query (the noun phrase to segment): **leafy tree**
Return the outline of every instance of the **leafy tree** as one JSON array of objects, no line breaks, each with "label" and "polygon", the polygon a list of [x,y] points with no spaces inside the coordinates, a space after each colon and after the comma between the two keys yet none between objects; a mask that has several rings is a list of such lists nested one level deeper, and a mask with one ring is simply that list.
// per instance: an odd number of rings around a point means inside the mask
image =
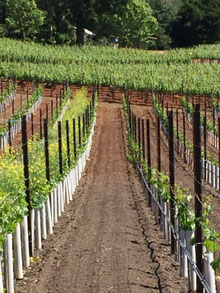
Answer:
[{"label": "leafy tree", "polygon": [[74,29],[74,24],[70,23],[68,19],[72,14],[71,13],[68,6],[69,4],[69,0],[61,0],[63,1],[55,0],[37,0],[37,5],[41,10],[45,11],[47,16],[45,21],[41,28],[40,39],[41,41],[51,43],[71,43],[72,36]]},{"label": "leafy tree", "polygon": [[23,39],[28,37],[32,37],[38,33],[40,28],[44,21],[45,14],[43,11],[39,10],[36,4],[35,0],[6,0],[6,25],[10,36],[17,36]]},{"label": "leafy tree", "polygon": [[173,22],[172,36],[174,40],[174,45],[179,47],[180,46],[190,46],[199,44],[204,43],[212,43],[220,40],[220,0],[183,0],[179,11],[177,20]]},{"label": "leafy tree", "polygon": [[6,31],[5,20],[6,16],[5,5],[5,0],[1,0],[3,1],[0,1],[0,37],[4,36],[5,34],[6,36],[7,29]]},{"label": "leafy tree", "polygon": [[119,37],[121,44],[130,46],[138,43],[138,41],[147,40],[147,37],[153,33],[157,25],[156,19],[152,15],[151,7],[143,0],[111,0],[107,1],[99,0],[87,0],[83,1],[79,0],[70,1],[69,9],[71,13],[70,15],[69,22],[76,24],[76,36],[78,44],[84,44],[84,28],[94,31],[98,37],[120,36]]},{"label": "leafy tree", "polygon": [[130,0],[111,0],[107,1],[99,0],[87,0],[83,1],[79,0],[70,1],[70,10],[72,14],[72,19],[76,26],[76,30],[77,44],[84,44],[84,28],[91,30],[96,30],[100,25],[100,16],[105,14],[112,15],[117,14],[120,9]]},{"label": "leafy tree", "polygon": [[41,33],[41,37],[47,41],[52,42],[60,43],[64,42],[68,42],[72,43],[75,41],[79,44],[84,45],[84,29],[86,28],[93,31],[100,25],[99,20],[101,15],[105,14],[107,12],[111,14],[113,13],[117,13],[117,11],[122,5],[126,4],[128,0],[112,0],[108,1],[98,0],[61,0],[63,1],[55,0],[37,0],[37,3],[40,9],[47,11],[47,18],[42,28]]},{"label": "leafy tree", "polygon": [[137,45],[138,47],[140,41],[147,43],[148,37],[154,33],[157,28],[157,20],[153,17],[151,8],[149,4],[142,0],[131,0],[122,12],[121,17],[119,14],[119,25],[118,30],[119,28],[121,42],[123,45],[130,46]]},{"label": "leafy tree", "polygon": [[151,41],[148,43],[148,47],[152,49],[158,49],[160,50],[165,49],[169,49],[171,45],[172,41],[171,37],[170,36],[171,27],[172,23],[176,16],[177,12],[177,6],[170,2],[171,1],[155,0],[148,0],[149,3],[153,11],[153,14],[156,18],[158,22],[158,26],[157,30],[154,35],[157,39],[156,41]]},{"label": "leafy tree", "polygon": [[84,29],[86,28],[91,29],[94,23],[94,19],[96,16],[95,9],[94,11],[94,6],[96,1],[92,0],[87,0],[83,1],[79,0],[73,0],[75,1],[70,1],[70,10],[72,15],[70,15],[70,21],[72,20],[76,27],[76,32],[77,44],[82,45],[84,44]]},{"label": "leafy tree", "polygon": [[152,15],[152,11],[148,3],[144,0],[111,0],[107,1],[99,0],[61,0],[2,0],[6,2],[6,24],[10,36],[22,38],[32,38],[37,36],[39,41],[53,43],[76,43],[82,45],[84,44],[84,29],[86,28],[96,33],[98,37],[102,37],[118,36],[122,45],[131,46],[137,46],[140,41],[147,41],[148,36],[153,34],[157,26],[157,21]]},{"label": "leafy tree", "polygon": [[6,11],[5,10],[5,3],[6,5],[5,0],[1,0],[0,3],[0,22],[1,24],[5,22],[5,15]]},{"label": "leafy tree", "polygon": [[147,43],[148,37],[153,34],[157,27],[157,21],[155,17],[153,17],[151,8],[150,8],[149,4],[142,0],[129,0],[126,5],[122,5],[122,6],[118,8],[117,13],[112,13],[106,12],[99,20],[99,28],[97,33],[99,36],[103,33],[106,37],[113,36],[119,36],[119,41],[122,46],[139,46],[140,41]]}]

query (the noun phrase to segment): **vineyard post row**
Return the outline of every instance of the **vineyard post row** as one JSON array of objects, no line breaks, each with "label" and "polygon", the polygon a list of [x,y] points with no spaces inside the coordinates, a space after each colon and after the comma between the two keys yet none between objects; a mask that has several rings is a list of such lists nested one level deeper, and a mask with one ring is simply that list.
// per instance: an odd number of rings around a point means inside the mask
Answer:
[{"label": "vineyard post row", "polygon": [[[202,164],[203,168],[202,169],[203,179],[213,186],[215,189],[220,190],[220,180],[219,176],[220,176],[219,172],[220,162],[220,140],[218,135],[218,137],[213,134],[211,134],[215,137],[213,140],[207,139],[212,136],[211,135],[207,130],[206,125],[206,115],[207,113],[205,109],[204,121],[201,124],[200,129],[202,129],[204,154],[204,158],[202,158]],[[193,160],[192,155],[188,153],[186,146],[186,114],[183,110],[182,112],[183,118],[183,136],[184,140],[183,144],[184,162],[184,163],[188,163],[189,165],[193,165]],[[218,158],[215,164],[209,161],[207,154],[207,147],[208,141],[210,146],[215,147],[215,148],[218,153]],[[179,112],[177,108],[176,113],[177,136],[177,154],[181,155],[179,152],[180,145],[178,135],[179,134],[178,127],[179,122],[178,115]],[[220,116],[217,121],[218,121],[217,126],[218,124],[218,133],[220,133]],[[190,118],[189,122],[191,123],[192,119]]]},{"label": "vineyard post row", "polygon": [[[94,132],[94,128],[96,120],[95,115],[95,107],[96,101],[97,87],[95,84],[92,99],[83,114],[82,127],[78,127],[80,139],[80,143],[76,143],[76,125],[74,117],[72,122],[73,124],[72,132],[73,142],[73,147],[71,150],[69,136],[70,132],[68,120],[64,121],[65,127],[64,133],[61,130],[61,120],[65,110],[64,108],[57,120],[58,148],[59,172],[63,175],[62,180],[56,187],[51,190],[46,201],[42,203],[42,207],[32,208],[31,203],[31,195],[30,182],[28,145],[27,130],[27,122],[25,114],[22,118],[22,146],[24,169],[26,192],[26,200],[28,204],[28,216],[25,216],[22,223],[18,223],[16,231],[12,234],[7,234],[4,247],[4,273],[0,277],[0,289],[5,288],[8,293],[14,293],[14,278],[22,280],[24,272],[30,265],[31,260],[35,255],[35,249],[42,249],[42,240],[47,238],[47,234],[53,234],[53,227],[58,220],[58,218],[64,210],[64,204],[70,201],[75,190],[78,185],[88,157],[91,149],[92,137]],[[44,133],[43,138],[44,142],[45,164],[45,172],[49,184],[50,178],[50,159],[49,146],[50,142],[48,138],[48,122],[46,118],[43,122]],[[67,160],[69,167],[71,158],[75,159],[76,165],[68,173],[62,174],[62,160]],[[67,157],[63,158],[62,147],[65,140],[67,147]],[[1,259],[0,261],[0,271],[2,268]],[[65,132],[65,138],[61,137]]]},{"label": "vineyard post row", "polygon": [[[31,207],[29,181],[29,172],[28,149],[27,126],[26,114],[22,118],[22,147],[23,155],[24,171],[26,190],[26,200],[28,204],[28,230],[30,237],[29,244],[30,252],[30,256],[34,255],[33,239],[31,239],[32,234],[31,233],[31,211],[32,211]],[[82,146],[82,138],[85,139],[86,134],[85,129],[89,130],[90,121],[89,117],[91,117],[92,111],[94,108],[94,100],[95,96],[93,95],[92,101],[90,103],[90,108],[85,111],[82,115],[82,118],[86,116],[86,120],[83,118],[83,132],[81,126],[81,117],[78,115],[78,126],[79,148],[83,147]],[[44,129],[44,136],[43,136],[45,143],[44,148],[45,146],[45,171],[48,182],[50,182],[50,175],[49,156],[48,143],[49,145],[48,136],[48,111],[46,111],[46,117],[43,122],[41,116],[40,121],[41,129]],[[58,129],[58,141],[59,163],[59,172],[61,176],[63,173],[63,164],[62,141],[62,129],[61,120],[62,112],[61,115],[58,119],[57,123]],[[69,130],[69,120],[66,120],[66,132],[67,152],[68,156],[67,158],[69,167],[70,165],[70,153]],[[76,129],[75,123],[73,123],[73,137],[75,137]],[[73,153],[76,154],[77,152],[77,147],[75,141],[74,146]],[[61,104],[57,107],[61,106]]]},{"label": "vineyard post row", "polygon": [[[166,236],[171,242],[171,253],[176,255],[176,259],[180,262],[180,269],[182,274],[187,275],[186,268],[186,260],[183,262],[183,258],[188,258],[189,266],[190,267],[189,284],[190,290],[196,290],[197,293],[203,293],[203,288],[208,292],[216,292],[215,285],[214,272],[209,263],[205,260],[205,265],[209,267],[207,272],[207,267],[204,273],[204,267],[202,255],[203,246],[202,243],[202,229],[198,222],[196,224],[195,237],[197,245],[190,246],[189,240],[187,246],[180,237],[180,231],[178,231],[178,226],[174,218],[175,202],[171,200],[173,206],[170,204],[167,206],[168,210],[165,209],[155,189],[150,182],[150,172],[148,172],[146,181],[143,169],[141,167],[141,160],[145,158],[145,144],[140,142],[145,140],[145,129],[140,130],[140,125],[145,125],[136,122],[140,120],[131,111],[129,102],[127,101],[129,131],[139,149],[139,154],[136,158],[137,169],[141,177],[143,182],[146,186],[148,193],[148,202],[155,214],[157,223],[158,222],[165,231]],[[200,124],[200,112],[197,106],[194,115],[194,171],[196,200],[195,213],[197,217],[201,216],[202,212],[201,185],[201,179],[202,175],[201,170],[201,147]],[[174,140],[172,137],[173,127],[172,123],[173,117],[173,112],[172,110],[168,113],[170,122],[169,132],[170,144],[169,142],[170,168],[170,193],[172,193],[174,189],[174,180],[175,176],[174,171]],[[157,155],[158,167],[161,168],[160,129],[157,128],[158,136]],[[150,138],[150,136],[146,126],[147,142]],[[149,160],[150,156],[149,155],[147,162],[149,169]],[[157,125],[160,125],[160,120],[158,117],[158,121]],[[142,138],[138,137],[140,133],[142,133]],[[149,124],[149,120],[147,119],[147,124]]]},{"label": "vineyard post row", "polygon": [[[204,120],[201,124],[203,125],[202,132],[204,136],[204,146],[203,151],[204,149],[202,160],[202,169],[203,179],[215,189],[220,190],[220,166],[219,162],[220,158],[220,138],[213,134],[215,137],[214,142],[215,149],[218,153],[218,160],[213,161],[213,158],[209,155],[207,151],[207,147],[208,137],[210,137],[210,132],[205,131],[206,129],[206,102],[205,105],[205,113]],[[192,112],[189,114],[183,107],[182,111],[183,119],[183,126],[182,141],[181,138],[181,133],[178,128],[179,123],[178,118],[179,116],[177,112],[176,119],[175,149],[181,158],[182,156],[185,163],[193,168],[193,144],[187,139],[186,134],[186,121],[187,119],[191,124],[192,122],[194,105],[191,109]],[[168,137],[168,112],[169,106],[167,102],[166,106],[166,110],[165,112],[163,100],[159,95],[158,100],[154,95],[153,102],[153,108],[154,112],[159,115],[162,121],[162,128],[166,137]],[[220,123],[218,117],[218,133],[220,133]],[[209,140],[210,145],[212,145]]]}]

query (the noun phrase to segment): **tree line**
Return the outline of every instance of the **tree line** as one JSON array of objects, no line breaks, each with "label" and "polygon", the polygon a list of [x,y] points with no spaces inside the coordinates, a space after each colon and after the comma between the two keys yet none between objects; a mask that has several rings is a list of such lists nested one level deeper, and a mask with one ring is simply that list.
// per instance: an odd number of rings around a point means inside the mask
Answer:
[{"label": "tree line", "polygon": [[[220,0],[110,0],[106,1],[100,0],[17,0],[1,0],[0,5],[0,36],[32,40],[44,43],[57,44],[77,44],[82,45],[86,42],[102,44],[107,44],[110,37],[118,37],[120,46],[139,47],[140,43],[145,44],[151,49],[168,49],[172,47],[184,47],[191,46],[203,43],[211,43],[220,41]],[[93,38],[87,38],[83,29],[88,29],[94,33]]]}]

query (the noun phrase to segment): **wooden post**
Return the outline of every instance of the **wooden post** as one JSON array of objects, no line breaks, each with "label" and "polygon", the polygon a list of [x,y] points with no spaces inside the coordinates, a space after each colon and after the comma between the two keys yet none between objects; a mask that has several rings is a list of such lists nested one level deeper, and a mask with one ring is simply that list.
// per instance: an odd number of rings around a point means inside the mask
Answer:
[{"label": "wooden post", "polygon": [[28,101],[29,96],[28,89],[28,84],[27,86],[27,103]]},{"label": "wooden post", "polygon": [[[160,118],[161,117],[157,116],[157,158],[158,172],[161,172],[161,145],[161,141],[160,124]],[[158,209],[158,220],[160,224],[161,222],[161,211],[159,207]],[[160,199],[161,195],[160,197],[159,195],[159,201]]]},{"label": "wooden post", "polygon": [[9,118],[8,123],[8,135],[9,133],[8,139],[10,151],[11,151],[12,142],[11,135],[11,121]]},{"label": "wooden post", "polygon": [[215,108],[213,104],[213,110],[212,108],[213,112],[213,128],[215,128]]},{"label": "wooden post", "polygon": [[141,120],[142,119],[138,118],[138,140],[139,154],[139,163],[141,160],[141,122],[140,124]]},{"label": "wooden post", "polygon": [[[150,122],[148,118],[146,121],[147,138],[147,154],[148,170],[148,182],[150,181],[151,177],[151,152],[150,135]],[[151,196],[149,192],[149,207],[151,207]]]},{"label": "wooden post", "polygon": [[51,119],[53,116],[53,99],[51,99]]},{"label": "wooden post", "polygon": [[12,116],[14,113],[14,98],[12,101]]},{"label": "wooden post", "polygon": [[41,140],[43,136],[42,133],[42,109],[40,109],[40,138]]},{"label": "wooden post", "polygon": [[59,169],[61,175],[63,172],[62,156],[62,134],[61,121],[58,121],[58,143],[59,159]]},{"label": "wooden post", "polygon": [[182,112],[183,118],[183,132],[184,146],[184,163],[186,163],[186,136],[185,121],[185,115],[184,111]]},{"label": "wooden post", "polygon": [[218,149],[219,147],[218,152],[218,156],[219,170],[219,174],[218,172],[219,178],[219,188],[218,188],[220,191],[220,116],[218,119]]},{"label": "wooden post", "polygon": [[20,92],[20,110],[22,110],[22,89]]},{"label": "wooden post", "polygon": [[[143,119],[141,120],[142,124],[142,152],[144,162],[146,157],[145,156],[145,129],[144,124],[145,126],[145,120]],[[130,125],[130,120],[129,123]]]},{"label": "wooden post", "polygon": [[50,172],[49,155],[49,151],[48,134],[48,123],[46,119],[44,119],[44,135],[45,141],[44,139],[45,153],[45,160],[46,174],[46,178],[49,183],[50,181]]},{"label": "wooden post", "polygon": [[76,142],[76,125],[75,118],[73,118],[73,149],[74,155],[75,161],[77,157]]},{"label": "wooden post", "polygon": [[131,128],[131,132],[133,139],[134,137],[134,115],[131,111],[131,119],[132,121],[131,126],[132,124]]},{"label": "wooden post", "polygon": [[204,170],[205,168],[204,173],[204,180],[208,179],[206,177],[207,158],[207,110],[206,99],[205,101],[205,109],[204,124]]},{"label": "wooden post", "polygon": [[46,117],[47,123],[49,121],[48,108],[48,104],[46,104]]},{"label": "wooden post", "polygon": [[150,169],[150,174],[151,172],[151,151],[150,136],[150,121],[148,118],[146,121],[147,137],[147,155],[148,165]]},{"label": "wooden post", "polygon": [[85,111],[83,114],[83,139],[85,136],[85,132],[86,126],[85,123],[86,125],[85,118]]},{"label": "wooden post", "polygon": [[70,121],[66,120],[66,137],[67,149],[67,153],[68,165],[70,168],[70,148],[69,133],[69,122]]},{"label": "wooden post", "polygon": [[[201,168],[201,144],[200,121],[200,105],[196,103],[195,110],[193,113],[193,131],[194,153],[194,191],[196,195],[195,198],[195,215],[196,219],[200,218],[202,215],[202,191]],[[202,256],[203,252],[202,237],[202,228],[199,222],[200,221],[196,221],[195,237],[196,247],[196,263],[199,270],[203,275],[203,260]],[[202,293],[203,291],[203,287],[197,275],[197,293]]]},{"label": "wooden post", "polygon": [[[173,123],[173,111],[170,111],[168,114],[169,128],[169,167],[170,187],[170,193],[171,197],[170,204],[170,213],[172,225],[175,227],[175,223],[174,219],[175,213],[174,198],[175,178],[174,159],[174,142]],[[172,231],[171,233],[171,254],[175,254],[175,242],[174,237]]]},{"label": "wooden post", "polygon": [[137,144],[137,122],[136,115],[134,115],[134,135],[135,141]]},{"label": "wooden post", "polygon": [[81,118],[82,117],[78,116],[78,127],[79,141],[79,147],[81,148],[82,145],[81,140]]},{"label": "wooden post", "polygon": [[34,117],[32,112],[31,115],[31,131],[32,139],[33,141],[34,131]]},{"label": "wooden post", "polygon": [[157,159],[158,171],[161,172],[161,140],[160,125],[160,118],[161,117],[157,116]]},{"label": "wooden post", "polygon": [[58,97],[56,95],[56,109],[58,112]]},{"label": "wooden post", "polygon": [[27,130],[26,116],[25,114],[22,118],[22,147],[23,157],[24,173],[25,183],[26,201],[28,205],[28,222],[29,240],[29,244],[30,256],[33,256],[32,244],[31,227],[31,207],[30,190],[30,186],[29,169],[28,150]]},{"label": "wooden post", "polygon": [[176,120],[177,134],[177,154],[179,154],[179,125],[178,112],[178,108],[176,111]]}]

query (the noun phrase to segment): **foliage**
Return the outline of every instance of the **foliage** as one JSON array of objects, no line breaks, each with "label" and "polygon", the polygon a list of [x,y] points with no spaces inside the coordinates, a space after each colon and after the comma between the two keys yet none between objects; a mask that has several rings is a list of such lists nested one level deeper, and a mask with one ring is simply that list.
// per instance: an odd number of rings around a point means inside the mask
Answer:
[{"label": "foliage", "polygon": [[[194,1],[186,0],[182,1],[178,0],[111,0],[107,1],[97,0],[86,1],[74,0],[27,0],[1,0],[0,5],[0,36],[11,36],[15,38],[27,38],[45,43],[56,44],[77,44],[82,45],[86,42],[98,42],[104,38],[108,39],[112,36],[119,37],[121,45],[137,46],[139,40],[144,40],[145,43],[147,37],[153,34],[157,41],[151,40],[147,43],[151,49],[167,49],[173,46],[187,46],[194,44],[215,42],[219,40],[219,4],[218,0],[210,0],[206,1],[200,0]],[[95,39],[85,38],[84,29],[88,29],[95,33]],[[156,31],[157,24],[158,21],[158,27]]]},{"label": "foliage", "polygon": [[[186,97],[182,97],[182,106],[186,113],[190,115],[192,118],[193,112],[193,107],[192,103],[189,102]],[[206,131],[210,131],[214,133],[216,136],[220,135],[218,133],[218,125],[215,125],[214,127],[213,123],[206,118]],[[212,102],[215,109],[218,111],[219,103],[217,99],[212,98]],[[203,126],[204,128],[205,124],[205,116],[204,114],[200,114],[204,116],[201,117],[201,123]]]},{"label": "foliage", "polygon": [[219,98],[218,98],[214,96],[212,96],[212,103],[216,112],[218,113],[216,114],[220,113],[220,105]]},{"label": "foliage", "polygon": [[[10,121],[11,121],[11,125],[13,125],[19,122],[19,121],[22,117],[22,116],[26,114],[38,100],[39,98],[42,94],[42,87],[40,86],[28,100],[24,107],[20,108],[15,114],[11,116]],[[5,135],[8,130],[8,124],[0,128],[0,135]]]},{"label": "foliage", "polygon": [[44,21],[45,13],[38,9],[35,0],[6,0],[6,24],[10,35],[15,36],[21,37],[23,39],[36,35],[39,31],[40,26],[42,25]]},{"label": "foliage", "polygon": [[[162,123],[162,126],[165,132],[165,135],[168,136],[168,128],[169,126],[168,121],[168,117],[166,111],[163,110],[161,105],[159,103],[158,99],[153,95],[152,101],[153,103],[153,108],[156,113],[160,118]],[[177,129],[175,124],[174,127],[174,135],[175,139],[178,139],[183,145],[184,143],[184,139],[183,132],[182,134],[179,130],[177,134]],[[193,143],[189,140],[186,137],[185,139],[186,149],[188,149],[192,155],[193,152]],[[208,153],[207,155],[207,159],[211,162],[217,166],[218,166],[218,163],[212,155]],[[203,147],[201,152],[202,158],[204,158],[204,149]]]},{"label": "foliage", "polygon": [[19,152],[12,149],[9,153],[9,149],[8,147],[1,156],[0,161],[0,224],[0,251],[4,239],[3,235],[7,233],[12,233],[15,229],[17,223],[21,221],[23,217],[27,212],[27,204],[25,200],[26,195],[25,190],[23,172],[23,165],[22,158]]},{"label": "foliage", "polygon": [[202,120],[201,122],[203,126],[204,127],[206,123],[206,126],[206,131],[210,131],[212,132],[217,136],[219,136],[218,129],[218,125],[216,125],[214,126],[212,122],[210,120],[206,119],[206,122],[205,124],[205,117],[203,115]]},{"label": "foliage", "polygon": [[40,42],[52,44],[61,44],[65,43],[70,44],[74,42],[75,38],[75,31],[74,24],[70,22],[68,18],[71,13],[68,4],[71,1],[64,0],[60,1],[56,0],[36,0],[39,9],[46,13],[46,17],[42,26],[41,27],[39,36],[38,34],[38,39]]},{"label": "foliage", "polygon": [[[124,111],[127,123],[127,137],[130,149],[131,154],[126,155],[131,163],[132,162],[135,167],[138,162],[143,170],[147,179],[149,180],[149,183],[153,185],[156,189],[158,193],[158,196],[162,198],[163,202],[169,202],[173,199],[176,209],[177,209],[176,214],[178,221],[180,229],[189,230],[194,229],[195,225],[195,216],[194,212],[190,209],[189,205],[192,200],[192,196],[189,194],[188,190],[183,190],[176,184],[173,192],[175,197],[171,200],[171,187],[169,183],[169,177],[161,172],[159,172],[155,167],[150,170],[147,164],[143,159],[140,163],[139,156],[140,150],[137,144],[132,136],[129,124],[128,107],[125,98],[123,101]],[[204,214],[204,219],[206,219],[205,216]]]},{"label": "foliage", "polygon": [[14,84],[10,82],[9,84],[9,88],[7,89],[3,89],[3,91],[1,95],[0,96],[0,103],[2,103],[6,101],[11,95],[12,94],[14,93],[16,89],[14,85],[12,85]]},{"label": "foliage", "polygon": [[106,33],[109,37],[113,35],[118,36],[120,45],[125,46],[131,46],[138,47],[141,41],[145,43],[148,41],[148,37],[154,33],[157,28],[157,20],[152,15],[152,11],[149,5],[146,1],[142,0],[129,0],[126,5],[122,6],[118,9],[118,13],[113,15],[107,13],[104,19],[106,27],[111,29]]},{"label": "foliage", "polygon": [[154,169],[151,170],[151,174],[150,183],[154,185],[156,188],[158,192],[158,195],[161,196],[163,201],[165,202],[169,202],[171,198],[170,193],[169,181],[169,177],[166,175],[162,173],[158,172],[158,170],[154,168]]},{"label": "foliage", "polygon": [[158,22],[158,27],[154,35],[157,39],[148,42],[148,48],[151,49],[155,49],[160,50],[169,49],[171,46],[172,40],[170,36],[171,25],[176,16],[177,10],[177,6],[172,3],[168,1],[158,0],[150,0],[148,1],[152,9],[154,17],[156,17],[156,18]]},{"label": "foliage", "polygon": [[103,1],[99,0],[85,1],[76,0],[72,1],[68,0],[61,1],[53,0],[37,0],[39,7],[47,12],[48,18],[43,29],[44,40],[47,42],[46,36],[49,37],[49,42],[64,43],[69,43],[73,44],[75,42],[79,45],[83,45],[85,40],[84,39],[85,36],[84,31],[85,28],[93,31],[101,37],[105,36],[102,31],[103,28],[102,23],[103,25],[102,19],[107,14],[111,16],[118,13],[118,10],[126,5],[128,1],[126,0],[117,0]]},{"label": "foliage", "polygon": [[194,1],[188,0],[183,0],[177,18],[173,24],[172,36],[174,40],[174,45],[179,47],[196,45],[197,44],[212,43],[216,42],[220,40],[220,21],[219,17],[220,13],[220,4],[219,0],[205,0],[207,1],[199,0]]},{"label": "foliage", "polygon": [[[71,84],[92,85],[97,80],[100,85],[111,85],[115,87],[125,87],[131,89],[143,90],[172,93],[180,93],[190,95],[204,95],[217,98],[220,94],[220,67],[216,64],[198,64],[190,63],[190,56],[194,57],[194,53],[189,50],[174,50],[164,55],[152,54],[142,50],[126,49],[116,49],[108,47],[85,47],[81,48],[68,46],[44,46],[27,42],[17,42],[7,39],[0,39],[0,60],[2,60],[0,67],[0,76],[8,78],[16,76],[18,79],[50,82],[57,83],[62,83],[68,79]],[[39,67],[39,63],[44,65]]]},{"label": "foliage", "polygon": [[[46,178],[44,144],[44,139],[41,141],[39,135],[35,135],[34,139],[28,141],[29,160],[29,171],[31,203],[31,208],[41,207],[42,204],[48,196],[50,192],[65,176],[76,163],[73,153],[71,152],[71,165],[68,167],[67,158],[66,131],[64,121],[62,124],[63,168],[63,174],[59,174],[59,163],[57,125],[55,122],[55,117],[57,118],[60,114],[61,110],[66,110],[65,111],[62,120],[63,121],[70,120],[70,129],[72,129],[71,120],[75,117],[81,116],[88,104],[87,93],[85,88],[77,93],[72,102],[69,103],[67,109],[63,109],[70,97],[70,91],[67,90],[60,109],[58,112],[54,111],[54,118],[49,124],[49,147],[50,169],[51,181],[47,182]],[[20,148],[16,150],[7,148],[0,158],[0,229],[0,250],[4,240],[4,235],[7,233],[12,233],[15,229],[17,224],[22,220],[23,216],[27,214],[27,208],[25,188],[24,182],[22,152]],[[93,108],[91,124],[83,141],[81,149],[77,144],[77,159],[87,144],[87,140],[90,133],[93,120],[95,116],[96,108]],[[70,132],[71,151],[73,149],[73,141],[72,132]],[[76,130],[77,140],[78,138],[78,124]]]},{"label": "foliage", "polygon": [[174,196],[175,206],[177,209],[177,213],[178,221],[180,229],[187,230],[194,230],[195,226],[195,215],[194,211],[192,211],[190,207],[190,203],[191,203],[193,198],[191,194],[189,194],[189,190],[185,189],[186,190],[182,190],[176,183],[175,187]]},{"label": "foliage", "polygon": [[[169,202],[172,200],[175,207],[175,215],[178,219],[178,223],[179,229],[188,230],[194,230],[197,222],[201,225],[203,233],[203,244],[208,252],[216,252],[220,253],[219,238],[220,234],[215,231],[211,226],[209,217],[212,211],[211,204],[211,196],[205,196],[202,205],[202,216],[197,218],[196,218],[195,213],[191,208],[191,203],[193,198],[187,189],[183,190],[180,186],[176,184],[173,190],[174,198],[171,198],[171,187],[169,183],[169,178],[167,175],[160,172],[155,168],[149,169],[146,162],[143,161],[139,162],[139,152],[141,151],[138,146],[131,134],[130,124],[129,123],[128,106],[124,98],[123,103],[124,111],[127,123],[127,128],[128,130],[127,135],[131,153],[128,157],[135,167],[137,163],[139,163],[147,178],[149,183],[153,185],[156,188],[158,196],[162,198],[163,202]],[[215,258],[211,265],[213,269],[220,269],[220,258]],[[192,242],[193,246],[195,243],[195,238]],[[149,171],[151,176],[149,178]],[[135,149],[135,152],[131,151]]]},{"label": "foliage", "polygon": [[192,116],[193,112],[193,107],[191,103],[189,103],[186,97],[182,97],[181,103],[182,101],[182,106],[186,113]]}]

